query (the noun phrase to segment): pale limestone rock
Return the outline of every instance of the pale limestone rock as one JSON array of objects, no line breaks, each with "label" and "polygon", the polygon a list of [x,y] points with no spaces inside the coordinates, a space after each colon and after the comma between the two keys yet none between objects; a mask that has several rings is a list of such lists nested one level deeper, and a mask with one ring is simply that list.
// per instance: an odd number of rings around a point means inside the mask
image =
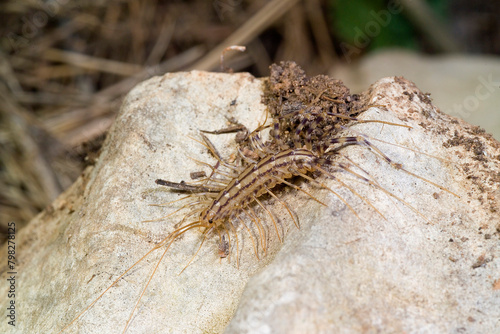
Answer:
[{"label": "pale limestone rock", "polygon": [[[378,208],[386,220],[351,195],[346,196],[358,212],[361,220],[357,218],[331,195],[324,191],[319,197],[333,202],[328,210],[311,201],[297,212],[304,227],[299,231],[291,230],[281,251],[270,265],[249,280],[238,309],[225,333],[337,333],[382,332],[386,333],[447,332],[493,332],[499,328],[500,310],[500,276],[499,207],[500,155],[499,144],[489,136],[476,133],[477,128],[439,113],[410,82],[397,78],[385,78],[375,83],[367,94],[371,103],[386,105],[391,113],[372,108],[361,118],[383,120],[411,125],[412,129],[369,123],[353,126],[357,131],[375,138],[407,147],[414,151],[370,140],[394,161],[402,162],[409,171],[443,186],[461,197],[456,197],[430,184],[390,166],[363,147],[352,147],[346,153],[386,189],[417,209],[418,213],[382,192],[355,182],[352,186]],[[465,137],[455,143],[463,143],[449,148],[442,146],[456,135]],[[465,147],[476,144],[475,154]],[[335,187],[335,182],[327,182],[331,187]]]},{"label": "pale limestone rock", "polygon": [[469,123],[481,126],[498,140],[500,139],[500,114],[497,109],[500,104],[500,58],[492,55],[481,55],[459,54],[429,56],[402,49],[388,49],[372,53],[364,57],[358,62],[353,62],[346,65],[336,65],[329,74],[334,77],[342,78],[344,82],[353,92],[358,93],[363,91],[372,83],[385,76],[403,76],[417,85],[421,91],[431,93],[434,105],[447,114],[464,119]]},{"label": "pale limestone rock", "polygon": [[[267,256],[257,262],[248,233],[240,231],[240,267],[233,261],[219,260],[216,238],[209,238],[191,265],[179,275],[201,242],[200,232],[194,229],[175,242],[162,261],[128,328],[128,333],[219,333],[225,329],[227,333],[382,332],[469,332],[492,332],[499,327],[500,303],[499,189],[500,151],[498,143],[465,123],[439,113],[411,83],[397,78],[385,78],[374,84],[366,94],[372,104],[386,105],[390,111],[371,108],[361,117],[411,125],[412,129],[375,123],[362,123],[353,127],[356,131],[391,144],[368,139],[394,161],[403,163],[404,168],[457,194],[459,198],[423,180],[396,169],[364,147],[353,146],[341,151],[359,165],[386,190],[404,200],[406,204],[345,173],[338,175],[383,214],[385,219],[372,208],[334,181],[322,178],[326,184],[341,195],[357,212],[359,219],[332,193],[303,181],[299,185],[330,206],[324,207],[295,189],[286,189],[277,193],[297,214],[301,229],[296,229],[282,205],[268,198],[266,205],[279,219],[279,230],[285,241],[280,245],[270,221],[266,225],[270,247]],[[227,126],[226,117],[233,117],[252,130],[265,120],[265,106],[261,105],[262,81],[247,74],[221,74],[191,72],[170,74],[146,81],[129,93],[103,148],[99,161],[24,230],[17,234],[17,325],[15,329],[0,321],[0,332],[39,333],[56,333],[66,325],[122,273],[171,231],[183,216],[176,215],[159,222],[142,222],[166,215],[183,204],[163,208],[148,205],[179,199],[178,195],[154,184],[156,177],[174,181],[189,180],[189,173],[204,168],[187,157],[215,162],[204,147],[187,136],[197,137],[197,131],[219,129]],[[130,272],[65,333],[121,333],[139,295],[161,254],[157,251]],[[234,134],[209,136],[225,158],[236,151]],[[1,296],[7,296],[6,280],[1,280]],[[1,307],[5,310],[6,300],[2,297]]]}]

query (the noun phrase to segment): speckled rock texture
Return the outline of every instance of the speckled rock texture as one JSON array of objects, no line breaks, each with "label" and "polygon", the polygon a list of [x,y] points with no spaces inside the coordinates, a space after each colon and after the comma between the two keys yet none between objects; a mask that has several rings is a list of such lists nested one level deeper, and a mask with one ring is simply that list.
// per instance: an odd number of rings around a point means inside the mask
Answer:
[{"label": "speckled rock texture", "polygon": [[[321,205],[306,194],[290,187],[281,187],[275,192],[292,210],[301,227],[297,229],[281,203],[265,196],[262,203],[274,214],[283,243],[279,242],[269,216],[258,207],[254,207],[265,227],[269,248],[266,256],[255,257],[250,235],[240,224],[238,229],[240,258],[237,266],[234,240],[231,260],[219,257],[218,238],[208,238],[191,264],[179,275],[201,244],[201,231],[193,229],[174,242],[159,265],[127,329],[127,333],[375,333],[402,333],[442,332],[492,333],[500,327],[500,144],[476,127],[438,112],[428,97],[403,78],[389,77],[376,82],[363,94],[369,104],[386,106],[369,108],[360,118],[407,124],[410,128],[379,123],[356,123],[341,136],[362,135],[402,168],[389,164],[372,148],[355,144],[344,149],[338,164],[350,161],[351,171],[363,176],[365,180],[348,172],[336,172],[337,180],[318,178],[340,196],[300,178],[293,182],[327,205]],[[4,319],[0,323],[2,333],[98,333],[121,333],[165,247],[154,251],[130,271],[91,308],[68,327],[64,328],[117,278],[178,226],[184,214],[180,212],[159,221],[143,222],[165,216],[182,206],[182,200],[164,207],[150,206],[181,198],[180,194],[154,184],[157,178],[173,181],[190,181],[190,172],[210,169],[189,158],[215,163],[207,149],[191,138],[199,139],[199,130],[217,130],[228,126],[228,116],[252,130],[266,119],[266,107],[260,103],[264,82],[247,74],[218,74],[192,71],[152,78],[133,89],[125,100],[95,165],[87,168],[78,181],[16,236],[17,256],[17,326],[13,329]],[[234,133],[208,136],[224,158],[237,152]],[[1,280],[0,295],[7,296],[7,281]],[[243,217],[254,235],[258,234],[251,220]],[[7,301],[2,297],[1,306],[5,311]]]}]

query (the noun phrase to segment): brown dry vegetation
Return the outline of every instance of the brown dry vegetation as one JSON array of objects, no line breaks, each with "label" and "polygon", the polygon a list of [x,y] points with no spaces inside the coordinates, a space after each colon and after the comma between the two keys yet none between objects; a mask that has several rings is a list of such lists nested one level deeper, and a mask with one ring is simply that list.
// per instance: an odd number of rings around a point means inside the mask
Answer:
[{"label": "brown dry vegetation", "polygon": [[114,118],[123,97],[133,86],[147,78],[167,72],[191,70],[220,70],[220,54],[229,45],[246,45],[246,53],[228,52],[225,65],[236,71],[246,70],[257,76],[268,76],[270,64],[283,60],[295,60],[311,75],[324,73],[339,61],[339,49],[327,15],[328,0],[299,1],[295,0],[222,0],[162,1],[156,0],[76,1],[56,0],[52,1],[10,0],[0,5],[1,30],[0,51],[0,161],[0,234],[5,235],[7,222],[14,221],[19,229],[72,183],[87,164],[92,164],[108,129]]}]

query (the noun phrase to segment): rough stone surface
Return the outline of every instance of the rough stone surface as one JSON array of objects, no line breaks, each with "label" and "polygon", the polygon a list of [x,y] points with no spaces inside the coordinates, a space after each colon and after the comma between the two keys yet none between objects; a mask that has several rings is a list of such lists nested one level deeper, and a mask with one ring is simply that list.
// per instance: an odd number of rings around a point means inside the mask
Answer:
[{"label": "rough stone surface", "polygon": [[434,105],[447,114],[464,119],[469,123],[481,126],[498,140],[500,139],[500,114],[497,109],[500,104],[500,58],[495,56],[481,55],[467,55],[463,54],[431,56],[420,54],[405,50],[389,50],[372,53],[362,58],[360,62],[354,62],[346,66],[335,66],[330,73],[333,77],[342,78],[345,84],[354,92],[362,92],[372,83],[382,77],[395,75],[402,76],[416,84],[424,92],[430,92]]},{"label": "rough stone surface", "polygon": [[[409,125],[411,129],[379,123],[361,123],[353,126],[350,135],[363,134],[384,153],[420,178],[393,167],[364,146],[351,146],[341,152],[360,167],[351,169],[372,180],[393,196],[344,171],[335,174],[377,209],[379,213],[336,181],[320,178],[352,206],[359,218],[335,195],[308,182],[297,180],[299,186],[329,205],[324,207],[301,192],[288,188],[277,190],[278,196],[294,210],[301,227],[298,231],[282,205],[271,199],[264,199],[265,205],[275,214],[284,243],[280,244],[271,223],[266,223],[270,248],[266,257],[256,260],[248,233],[240,231],[240,264],[238,269],[234,259],[219,259],[216,238],[209,239],[189,267],[179,275],[202,241],[198,230],[190,231],[174,243],[163,259],[128,328],[129,333],[220,333],[389,332],[493,332],[500,327],[500,216],[498,212],[500,196],[500,150],[498,142],[464,122],[439,113],[413,84],[402,78],[379,79],[365,94],[371,103],[388,107],[370,109],[361,117]],[[187,157],[214,163],[213,159],[204,147],[187,136],[198,138],[198,131],[219,129],[227,126],[226,117],[233,117],[252,130],[265,120],[265,106],[261,105],[262,81],[245,74],[221,74],[192,72],[169,74],[146,81],[135,88],[126,99],[95,166],[88,168],[75,184],[16,236],[17,256],[17,325],[15,329],[0,321],[0,332],[58,332],[97,297],[122,273],[172,230],[183,216],[178,214],[157,222],[142,222],[166,215],[183,205],[177,202],[168,207],[149,206],[179,198],[178,194],[155,185],[154,180],[189,181],[189,172],[207,169]],[[63,332],[68,333],[121,333],[141,292],[161,255],[159,249],[134,268],[92,308]],[[210,135],[212,141],[225,158],[235,152],[234,134]],[[0,290],[2,296],[8,295],[6,281],[2,279]],[[421,178],[434,182],[461,197],[457,197]],[[7,301],[2,297],[1,307],[5,310]],[[257,210],[264,221],[268,221],[265,214]]]}]

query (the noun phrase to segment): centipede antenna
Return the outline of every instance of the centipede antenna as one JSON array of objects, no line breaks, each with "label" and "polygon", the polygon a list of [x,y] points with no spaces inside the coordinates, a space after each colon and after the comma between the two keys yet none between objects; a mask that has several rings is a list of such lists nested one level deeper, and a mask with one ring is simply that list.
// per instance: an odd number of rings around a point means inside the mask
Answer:
[{"label": "centipede antenna", "polygon": [[293,215],[291,211],[284,201],[282,201],[273,193],[271,191],[268,187],[265,187],[267,192],[276,200],[282,205],[285,207],[292,219],[296,227],[300,230],[300,227],[298,223]]},{"label": "centipede antenna", "polygon": [[205,192],[216,192],[220,191],[219,188],[214,188],[205,186],[197,185],[190,184],[182,181],[180,183],[168,181],[162,179],[158,179],[154,181],[156,184],[183,191],[194,193]]},{"label": "centipede antenna", "polygon": [[175,200],[163,203],[157,204],[147,204],[150,206],[156,206],[160,207],[167,206],[171,205],[173,203],[184,200],[194,196],[191,194],[186,196]]},{"label": "centipede antenna", "polygon": [[[125,325],[123,333],[125,333],[130,322],[140,302],[157,270],[160,264],[170,247],[176,239],[177,237],[191,229],[204,226],[198,221],[183,227],[177,230],[178,232],[173,235],[168,245],[155,266],[153,271],[149,278],[138,299]],[[159,248],[158,245],[154,247],[155,249]],[[196,223],[198,225],[192,225]]]},{"label": "centipede antenna", "polygon": [[192,202],[187,204],[176,210],[166,215],[155,219],[142,221],[145,222],[155,222],[163,220],[186,208],[200,204],[204,203],[202,202],[204,201],[195,201],[197,202]]},{"label": "centipede antenna", "polygon": [[270,217],[272,221],[274,226],[277,233],[278,238],[280,242],[281,244],[282,242],[282,240],[279,234],[279,233],[278,229],[277,224],[273,216],[270,211],[266,208],[258,198],[254,196],[251,197],[256,201],[259,206],[267,212]]},{"label": "centipede antenna", "polygon": [[[118,281],[122,278],[131,270],[153,252],[162,246],[171,238],[171,244],[175,239],[178,235],[176,234],[184,228],[190,226],[194,227],[192,225],[200,222],[194,222],[188,225],[181,228],[177,229],[172,232],[166,237],[151,249],[138,260],[124,272],[113,281],[113,283],[109,286],[82,311],[67,325],[64,328],[63,327],[59,333],[61,333],[68,328],[85,313],[89,310],[100,300],[102,296],[114,286],[116,285]],[[184,233],[185,231],[181,232]]]},{"label": "centipede antenna", "polygon": [[199,130],[200,132],[210,134],[224,134],[237,132],[245,130],[247,128],[243,125],[238,123],[233,125],[232,125],[222,129],[212,131],[208,130]]},{"label": "centipede antenna", "polygon": [[202,242],[201,242],[199,247],[196,252],[187,264],[178,275],[181,275],[187,268],[192,262],[194,260],[198,253],[201,249],[205,241],[207,236],[213,231],[214,227],[212,227],[209,229],[204,231],[203,233],[203,237]]}]

